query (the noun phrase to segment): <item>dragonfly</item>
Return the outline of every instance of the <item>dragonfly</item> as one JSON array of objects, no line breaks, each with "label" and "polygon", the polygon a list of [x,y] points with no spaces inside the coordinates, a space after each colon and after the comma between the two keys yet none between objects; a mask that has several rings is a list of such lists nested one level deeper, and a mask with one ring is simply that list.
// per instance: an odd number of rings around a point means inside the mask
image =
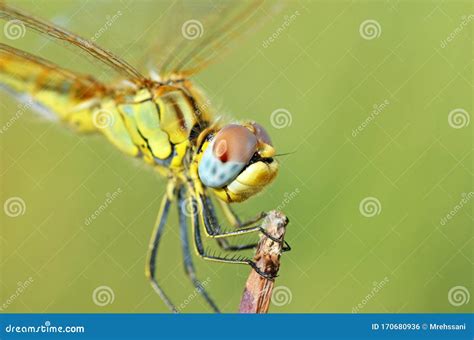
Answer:
[{"label": "dragonfly", "polygon": [[[114,53],[66,29],[11,6],[0,0],[0,18],[6,25],[13,23],[36,34],[75,49],[113,73],[117,80],[112,82],[103,82],[91,75],[79,73],[9,44],[0,43],[0,88],[19,100],[32,100],[35,108],[53,115],[65,125],[78,132],[101,134],[120,151],[134,158],[138,158],[151,166],[167,180],[167,186],[161,202],[149,245],[145,273],[153,288],[172,312],[179,311],[162,288],[157,277],[157,254],[171,205],[177,205],[185,271],[195,288],[215,313],[220,310],[197,276],[191,254],[190,239],[199,258],[217,262],[248,265],[261,276],[272,279],[258,267],[252,258],[235,255],[240,251],[254,248],[257,243],[233,244],[229,239],[249,233],[266,233],[261,224],[264,213],[243,222],[229,204],[244,201],[263,190],[276,178],[279,168],[275,148],[265,128],[252,120],[224,123],[215,113],[204,93],[190,78],[220,58],[232,42],[254,30],[263,17],[253,18],[261,9],[262,1],[220,1],[203,19],[189,21],[194,27],[181,26],[181,36],[172,41],[166,36],[150,47],[148,55],[155,69],[147,76]],[[215,239],[219,247],[234,255],[230,256],[212,254],[203,247],[203,237]],[[229,225],[225,227],[217,218],[216,201]],[[198,29],[199,40],[190,37]],[[192,5],[190,1],[182,4],[185,8]],[[204,33],[199,31],[204,27],[210,28]],[[290,250],[286,242],[283,249]]]}]

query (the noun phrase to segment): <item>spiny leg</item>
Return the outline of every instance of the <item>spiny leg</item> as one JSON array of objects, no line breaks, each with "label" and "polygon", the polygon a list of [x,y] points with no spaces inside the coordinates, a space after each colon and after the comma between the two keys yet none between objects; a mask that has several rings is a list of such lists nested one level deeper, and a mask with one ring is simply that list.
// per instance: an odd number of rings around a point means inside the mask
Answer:
[{"label": "spiny leg", "polygon": [[242,235],[259,231],[264,232],[264,231],[260,225],[254,225],[262,220],[263,216],[257,218],[257,219],[248,221],[247,224],[241,226],[238,230],[230,231],[223,231],[223,228],[218,223],[217,219],[211,218],[212,214],[206,200],[206,198],[201,195],[196,197],[198,200],[197,205],[199,212],[202,216],[204,225],[207,235],[215,239]]},{"label": "spiny leg", "polygon": [[[223,211],[229,222],[237,228],[240,228],[241,225],[244,225],[249,222],[247,222],[241,223],[239,217],[231,207],[229,203],[219,200],[219,202]],[[286,252],[291,250],[291,248],[289,244],[285,241],[284,240],[284,245],[282,248],[282,252]],[[265,213],[261,213],[260,216],[263,218],[265,215]],[[258,215],[257,218],[258,220]]]},{"label": "spiny leg", "polygon": [[161,203],[160,209],[158,213],[151,239],[150,240],[147,262],[145,272],[147,277],[148,277],[153,288],[171,311],[176,313],[178,312],[176,308],[165,293],[158,283],[155,276],[156,272],[156,260],[159,243],[165,227],[168,215],[171,202],[167,192],[164,196]]},{"label": "spiny leg", "polygon": [[[200,222],[199,224],[200,217],[200,213],[197,208],[192,217],[192,228],[194,236],[194,242],[195,248],[197,252],[200,257],[206,260],[224,263],[229,263],[250,265],[259,275],[268,279],[273,279],[273,276],[260,270],[254,261],[249,258],[242,257],[236,258],[235,257],[231,258],[221,257],[207,254],[203,246],[200,229]],[[197,206],[196,198],[192,197],[193,205]]]},{"label": "spiny leg", "polygon": [[[224,238],[217,238],[216,240],[218,244],[223,250],[228,251],[238,251],[251,249],[257,246],[257,242],[251,243],[234,245],[230,244],[228,240]],[[206,195],[203,202],[207,207],[209,213],[205,215],[205,218],[212,219],[214,222],[206,222],[209,224],[210,228],[215,227],[218,229],[214,231],[218,233],[221,232],[219,224],[217,222],[217,214],[216,216],[214,205],[210,197]],[[228,219],[229,221],[234,227],[238,228],[241,224],[238,219],[236,224],[233,220]]]},{"label": "spiny leg", "polygon": [[255,226],[260,221],[266,216],[263,214],[255,219],[251,220],[240,226],[240,229],[233,231],[223,231],[217,220],[210,218],[210,209],[206,203],[206,199],[201,195],[197,196],[198,200],[198,209],[202,217],[206,232],[209,237],[217,239],[247,234],[256,232],[260,232],[270,239],[281,244],[281,240],[275,238],[271,235],[267,233],[265,229],[259,224]]},{"label": "spiny leg", "polygon": [[[178,193],[178,207],[179,221],[181,236],[181,242],[182,246],[184,263],[185,271],[188,276],[192,282],[195,288],[203,297],[206,301],[217,314],[220,310],[206,291],[204,287],[201,282],[197,279],[195,270],[190,251],[188,235],[188,228],[187,217],[186,202],[184,197],[185,191],[183,186]],[[193,204],[192,207],[196,207]]]}]

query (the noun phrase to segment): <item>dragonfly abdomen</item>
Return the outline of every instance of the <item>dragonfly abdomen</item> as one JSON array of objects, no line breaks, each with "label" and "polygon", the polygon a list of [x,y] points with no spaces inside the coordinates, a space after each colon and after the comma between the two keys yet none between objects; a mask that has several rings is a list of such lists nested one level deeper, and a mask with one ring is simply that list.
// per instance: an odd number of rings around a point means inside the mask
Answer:
[{"label": "dragonfly abdomen", "polygon": [[28,107],[36,108],[40,112],[46,112],[48,118],[57,118],[68,123],[78,130],[83,131],[94,131],[95,127],[93,126],[89,109],[85,107],[80,107],[82,103],[90,101],[102,96],[106,89],[101,84],[86,76],[80,76],[66,70],[61,69],[46,61],[6,45],[0,43],[0,87],[16,97]]}]

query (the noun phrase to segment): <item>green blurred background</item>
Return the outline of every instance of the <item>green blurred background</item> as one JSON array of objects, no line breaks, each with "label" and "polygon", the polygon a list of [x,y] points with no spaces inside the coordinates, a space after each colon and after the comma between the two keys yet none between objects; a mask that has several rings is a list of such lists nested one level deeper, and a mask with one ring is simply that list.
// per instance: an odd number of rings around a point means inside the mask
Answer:
[{"label": "green blurred background", "polygon": [[[222,114],[239,119],[253,118],[267,127],[279,153],[295,152],[281,158],[281,172],[275,183],[261,195],[235,207],[245,218],[280,206],[291,220],[286,237],[294,250],[284,255],[271,312],[472,312],[473,272],[472,132],[473,56],[473,5],[471,1],[293,1],[278,14],[268,13],[268,22],[221,61],[195,77]],[[28,111],[0,136],[1,168],[1,206],[11,197],[20,197],[25,203],[24,214],[14,218],[0,213],[0,300],[4,312],[168,312],[144,276],[145,253],[165,181],[143,164],[120,154],[100,136],[79,136]],[[142,60],[144,48],[164,29],[156,19],[169,2],[131,1],[10,1],[88,38],[119,10],[123,14],[96,41],[136,65]],[[176,214],[173,209],[160,251],[158,277],[176,305],[185,304],[184,312],[210,312],[183,273]],[[223,311],[236,312],[249,267],[204,262],[196,258],[198,273]],[[103,76],[93,64],[62,46],[45,42],[30,32],[13,43],[0,34],[2,42],[27,49],[75,70]],[[19,109],[17,102],[2,92],[0,126],[5,126]],[[83,223],[108,196],[120,188],[121,193],[92,224]],[[103,306],[93,302],[94,290],[105,285],[115,298]],[[374,212],[363,204],[368,197],[376,204]],[[17,288],[31,278],[31,283],[18,295]],[[263,43],[277,31],[276,38],[269,44]]]}]

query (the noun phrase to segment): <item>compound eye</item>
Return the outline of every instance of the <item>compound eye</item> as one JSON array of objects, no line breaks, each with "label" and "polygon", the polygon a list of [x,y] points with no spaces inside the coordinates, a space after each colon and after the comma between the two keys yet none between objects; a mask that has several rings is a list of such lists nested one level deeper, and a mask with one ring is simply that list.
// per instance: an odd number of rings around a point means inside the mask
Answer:
[{"label": "compound eye", "polygon": [[271,146],[273,146],[271,139],[269,135],[262,125],[261,125],[257,123],[252,123],[252,125],[254,128],[255,134],[259,142],[267,144]]},{"label": "compound eye", "polygon": [[213,153],[223,163],[230,161],[242,163],[247,163],[256,151],[257,140],[256,136],[243,126],[231,124],[225,127],[218,132],[215,138],[213,148]]},{"label": "compound eye", "polygon": [[199,176],[204,185],[215,188],[219,188],[223,187],[231,182],[235,179],[249,162],[256,151],[257,145],[257,137],[247,128],[239,125],[231,124],[220,130],[205,151],[199,165],[198,170]]}]

